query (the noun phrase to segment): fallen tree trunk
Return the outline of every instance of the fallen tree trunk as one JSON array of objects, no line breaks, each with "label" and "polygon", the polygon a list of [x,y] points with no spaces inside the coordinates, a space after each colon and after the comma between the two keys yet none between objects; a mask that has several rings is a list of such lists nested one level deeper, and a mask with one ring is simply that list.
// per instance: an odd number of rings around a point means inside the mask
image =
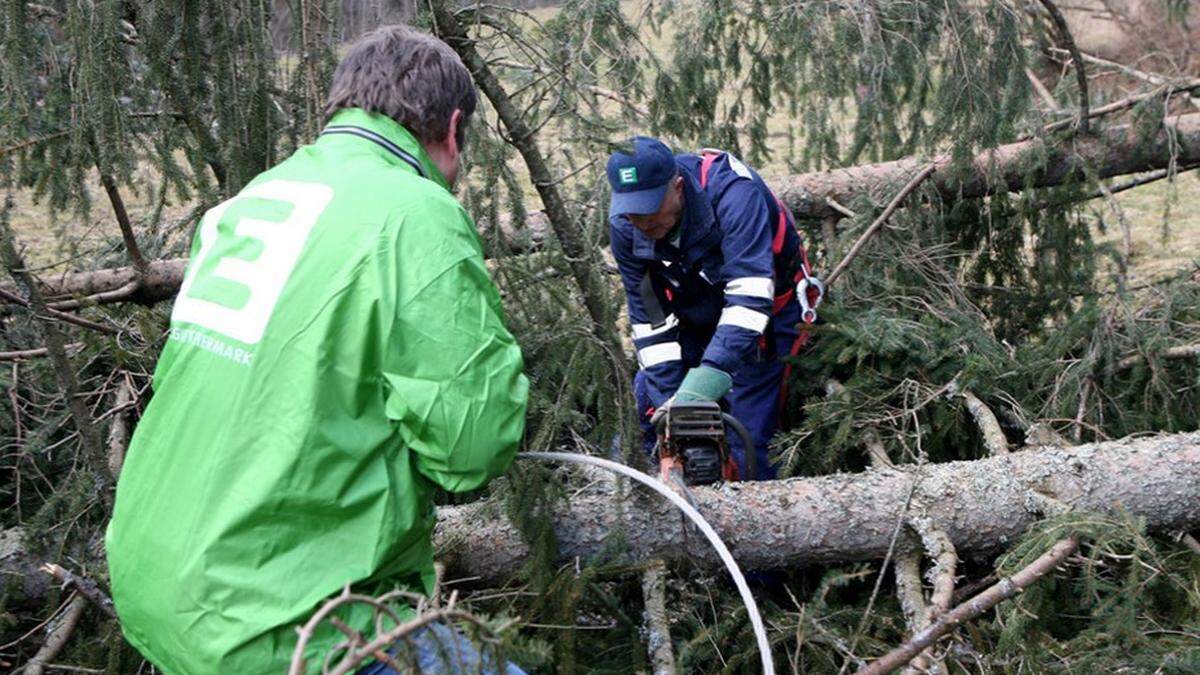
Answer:
[{"label": "fallen tree trunk", "polygon": [[[1178,532],[1200,527],[1200,431],[1062,448],[1033,449],[978,460],[874,470],[863,473],[736,484],[690,489],[699,507],[742,565],[750,569],[792,568],[812,564],[882,559],[911,492],[910,515],[921,515],[947,536],[962,556],[992,554],[1011,544],[1042,516],[1039,506],[1054,500],[1080,511],[1112,513],[1124,510],[1145,520],[1152,530]],[[712,551],[684,528],[678,513],[662,500],[637,489],[631,491],[637,503],[623,509],[612,509],[615,493],[610,489],[595,489],[560,503],[554,521],[563,560],[611,555],[616,542],[625,541],[624,556],[629,562],[657,559],[716,567],[719,563]],[[495,584],[514,577],[530,553],[515,527],[490,503],[463,506],[439,508],[435,542],[438,556],[452,574]],[[0,532],[0,575],[19,598],[37,599],[45,592],[47,575],[36,570],[43,561],[30,558],[18,528]]]},{"label": "fallen tree trunk", "polygon": [[[985,459],[837,475],[691,489],[700,508],[743,566],[752,569],[790,568],[813,564],[882,559],[911,492],[910,513],[923,515],[947,536],[961,555],[994,553],[1015,541],[1042,516],[1038,508],[1050,498],[1079,511],[1113,513],[1123,510],[1145,519],[1150,529],[1176,531],[1200,527],[1200,432],[1058,448],[1039,448]],[[559,504],[554,523],[563,560],[611,555],[614,542],[625,541],[625,558],[639,562],[654,558],[716,566],[716,557],[681,525],[679,515],[666,503],[635,490],[640,503],[624,509],[612,509],[612,493],[584,493]],[[439,557],[455,574],[479,578],[486,583],[501,582],[517,573],[530,552],[513,525],[486,505],[439,508],[436,542]]]},{"label": "fallen tree trunk", "polygon": [[[1069,178],[1081,176],[1087,167],[1100,179],[1163,168],[1200,163],[1200,112],[1172,117],[1147,138],[1130,125],[1115,126],[1092,135],[1070,136],[1057,145],[1038,138],[1003,145],[975,156],[966,171],[951,171],[951,157],[942,156],[932,160],[938,169],[927,182],[947,201],[982,197],[1003,192],[1016,192],[1031,187],[1047,187],[1061,184]],[[768,181],[797,218],[812,219],[842,216],[831,206],[829,199],[846,205],[864,192],[879,201],[886,201],[897,188],[931,161],[911,157],[893,161],[783,177]]]},{"label": "fallen tree trunk", "polygon": [[[935,172],[926,180],[947,200],[975,198],[1003,192],[1057,185],[1089,168],[1099,179],[1169,167],[1200,164],[1200,113],[1174,117],[1147,139],[1128,126],[1116,126],[1094,135],[1069,137],[1056,146],[1043,139],[1032,139],[1006,145],[977,155],[966,172],[951,170],[949,157],[934,158]],[[865,193],[881,201],[890,198],[898,187],[931,162],[917,157],[893,161],[775,178],[768,181],[799,220],[843,216],[830,202],[846,203]],[[98,271],[71,273],[43,280],[43,291],[50,300],[110,293],[130,285],[136,278],[132,266]],[[183,259],[152,261],[146,283],[126,297],[98,298],[100,303],[130,300],[149,303],[172,297],[182,281]],[[523,227],[517,229],[508,217],[502,215],[499,235],[482,230],[481,237],[500,236],[513,252],[528,251],[539,246],[551,228],[543,212],[530,213]]]}]

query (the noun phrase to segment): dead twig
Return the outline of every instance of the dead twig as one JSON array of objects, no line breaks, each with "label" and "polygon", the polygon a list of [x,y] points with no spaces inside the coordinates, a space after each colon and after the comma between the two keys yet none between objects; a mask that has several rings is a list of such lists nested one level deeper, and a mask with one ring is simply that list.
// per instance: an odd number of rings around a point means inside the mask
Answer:
[{"label": "dead twig", "polygon": [[[48,347],[42,347],[32,349],[0,352],[0,361],[21,361],[36,358],[41,358],[47,356],[49,352]],[[82,347],[84,343],[71,343],[63,346],[65,350],[69,350]]]},{"label": "dead twig", "polygon": [[649,561],[646,571],[642,575],[642,588],[644,603],[644,614],[649,654],[651,661],[653,675],[674,675],[677,671],[672,646],[666,610],[665,591],[666,565],[660,558]]},{"label": "dead twig", "polygon": [[898,192],[880,215],[855,242],[851,248],[824,281],[827,287],[832,285],[859,253],[864,246],[877,232],[906,198],[910,194],[926,179],[936,171],[936,164],[931,163],[919,172]]},{"label": "dead twig", "polygon": [[[68,409],[78,431],[89,463],[93,466],[97,490],[105,507],[111,510],[112,502],[112,483],[98,433],[80,393],[74,370],[66,353],[63,338],[55,323],[45,320],[36,321],[41,330],[58,383],[66,397]],[[5,197],[4,207],[0,212],[0,257],[11,276],[25,292],[27,301],[36,314],[46,314],[46,304],[43,299],[39,285],[28,271],[17,249],[8,219],[12,206],[12,198],[10,194]]]},{"label": "dead twig", "polygon": [[960,625],[977,617],[1001,602],[1013,597],[1052,571],[1078,549],[1079,541],[1076,534],[1056,542],[1048,551],[1026,567],[1011,577],[1006,577],[977,596],[950,611],[902,645],[858,671],[858,675],[883,675],[903,666],[925,649]]},{"label": "dead twig", "polygon": [[[88,320],[78,316],[49,307],[46,307],[46,315],[52,318],[81,327],[109,334],[116,334],[118,330]],[[16,294],[0,288],[0,299],[29,308],[29,302]]]},{"label": "dead twig", "polygon": [[24,675],[43,675],[47,664],[55,658],[66,644],[74,631],[86,608],[87,602],[83,595],[76,595],[71,601],[57,624],[52,624],[46,640],[38,651],[24,667]]},{"label": "dead twig", "polygon": [[1140,354],[1134,354],[1121,358],[1114,367],[1118,371],[1128,370],[1149,357],[1172,359],[1183,359],[1200,357],[1200,343],[1192,343],[1170,347],[1158,352],[1146,355]]},{"label": "dead twig", "polygon": [[1046,104],[1051,112],[1057,112],[1061,110],[1061,107],[1051,92],[1037,75],[1028,66],[1025,71],[1027,77],[1038,94]]},{"label": "dead twig", "polygon": [[[289,668],[288,675],[300,675],[306,672],[307,665],[304,656],[305,648],[319,625],[327,620],[350,639],[340,647],[349,647],[346,653],[332,669],[327,667],[322,670],[329,675],[346,675],[357,669],[364,660],[375,657],[400,672],[408,672],[406,668],[399,667],[386,650],[425,626],[437,622],[467,622],[480,629],[492,639],[512,623],[506,623],[495,632],[481,619],[470,613],[456,608],[457,592],[452,593],[444,606],[431,606],[424,596],[404,591],[393,591],[377,598],[351,593],[347,585],[341,594],[325,603],[303,626],[297,628],[298,638]],[[368,604],[376,613],[376,637],[368,643],[359,632],[333,616],[333,612],[344,605],[355,603]],[[403,623],[397,614],[387,603],[398,598],[403,598],[415,603],[418,616]],[[383,632],[379,619],[385,617],[395,624],[394,628]]]}]

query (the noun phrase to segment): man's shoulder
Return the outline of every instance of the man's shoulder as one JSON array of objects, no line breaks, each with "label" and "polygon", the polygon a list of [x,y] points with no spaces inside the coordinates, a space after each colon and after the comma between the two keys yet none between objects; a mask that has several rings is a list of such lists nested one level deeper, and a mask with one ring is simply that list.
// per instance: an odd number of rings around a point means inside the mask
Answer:
[{"label": "man's shoulder", "polygon": [[453,194],[434,182],[401,170],[396,170],[407,178],[403,182],[399,181],[395,182],[384,201],[390,214],[400,218],[414,217],[448,223],[470,222],[470,217],[466,210]]},{"label": "man's shoulder", "polygon": [[334,199],[340,203],[352,202],[360,212],[375,212],[422,215],[427,217],[462,218],[467,214],[453,195],[438,183],[415,173],[407,167],[391,165],[367,156],[357,157],[346,163],[335,164],[327,153],[322,153],[314,146],[305,146],[284,161],[255,177],[247,187],[269,180],[284,180],[322,184],[332,189]]}]

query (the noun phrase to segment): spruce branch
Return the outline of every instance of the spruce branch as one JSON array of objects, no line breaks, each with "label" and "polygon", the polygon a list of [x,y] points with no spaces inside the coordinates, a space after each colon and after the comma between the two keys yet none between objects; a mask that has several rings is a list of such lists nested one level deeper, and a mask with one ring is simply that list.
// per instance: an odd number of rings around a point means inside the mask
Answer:
[{"label": "spruce branch", "polygon": [[[1087,62],[1095,64],[1114,68],[1134,78],[1155,86],[1173,85],[1172,79],[1166,76],[1137,69],[1131,66],[1106,59],[1084,52],[1080,52],[1081,57]],[[1187,99],[1194,108],[1200,111],[1200,99],[1188,94]]]},{"label": "spruce branch", "polygon": [[1052,0],[1040,0],[1041,4],[1045,7],[1057,29],[1061,40],[1071,55],[1076,76],[1077,85],[1079,90],[1079,109],[1076,127],[1079,134],[1084,135],[1088,134],[1089,115],[1089,103],[1088,82],[1084,64],[1084,60],[1078,48],[1065,18],[1059,9]]},{"label": "spruce branch", "polygon": [[956,377],[947,389],[947,394],[951,397],[960,397],[979,430],[985,446],[990,456],[1005,454],[1009,452],[1007,439],[994,412],[973,392],[969,389],[960,387]]},{"label": "spruce branch", "polygon": [[[930,621],[929,608],[927,604],[921,579],[921,554],[915,550],[898,553],[894,571],[897,597],[911,635],[915,635],[928,626]],[[935,659],[930,651],[925,651],[914,657],[906,673],[924,672],[935,666]],[[937,661],[938,673],[945,673],[945,665]]]},{"label": "spruce branch", "polygon": [[111,475],[115,477],[119,476],[124,463],[131,435],[131,429],[127,413],[129,409],[136,405],[137,395],[128,374],[122,374],[121,379],[114,397],[113,419],[110,424],[107,440],[108,456],[108,466]]},{"label": "spruce branch", "polygon": [[[1168,98],[1177,93],[1184,93],[1200,91],[1200,80],[1191,80],[1182,83],[1167,85],[1158,89],[1127,97],[1093,109],[1089,109],[1088,116],[1092,119],[1126,111],[1150,99],[1160,97]],[[1048,133],[1060,130],[1071,125],[1073,120],[1068,119],[1048,124],[1042,127],[1042,133]],[[1032,136],[1023,136],[1020,140],[1028,140]]]},{"label": "spruce branch", "polygon": [[36,137],[23,140],[6,146],[0,147],[0,157],[12,152],[20,150],[64,137],[71,133],[71,129],[66,129]]},{"label": "spruce branch", "polygon": [[[551,171],[537,143],[535,132],[530,128],[499,80],[478,51],[462,25],[444,0],[430,2],[434,20],[434,30],[458,54],[493,107],[507,131],[507,139],[518,151],[523,158],[556,236],[559,240],[592,321],[594,334],[601,344],[611,347],[620,344],[610,315],[609,300],[594,252],[584,239],[577,219],[570,215],[565,201],[557,188]],[[624,372],[632,372],[626,362]],[[618,347],[613,354],[624,354]]]},{"label": "spruce branch", "polygon": [[1200,542],[1192,534],[1184,532],[1179,539],[1195,554],[1200,555]]},{"label": "spruce branch", "polygon": [[838,278],[861,251],[866,244],[879,230],[887,221],[904,200],[923,182],[937,170],[937,165],[930,163],[914,176],[907,183],[892,199],[885,209],[854,243],[849,250],[825,280],[826,285],[831,287]]},{"label": "spruce branch", "polygon": [[1015,596],[1055,569],[1077,550],[1079,543],[1078,537],[1073,535],[1059,541],[1044,554],[1025,568],[1010,577],[1003,578],[999,582],[970,600],[954,608],[902,645],[859,671],[856,675],[884,675],[904,666],[922,651],[935,643],[938,639],[956,629],[960,625],[977,617],[998,604]]},{"label": "spruce branch", "polygon": [[[107,463],[97,431],[81,395],[77,379],[66,350],[64,339],[55,324],[49,320],[41,319],[36,321],[41,331],[56,378],[66,398],[70,415],[80,436],[82,445],[97,481],[97,490],[105,506],[110,509],[112,504],[112,478],[107,469]],[[0,212],[0,257],[12,278],[25,292],[26,298],[35,316],[48,314],[38,281],[27,271],[27,267],[17,249],[9,223],[9,214],[13,206],[12,197],[9,193],[5,198],[4,207]]]},{"label": "spruce branch", "polygon": [[134,268],[138,275],[139,282],[148,275],[148,267],[138,245],[131,220],[115,178],[105,165],[104,155],[97,139],[96,130],[89,131],[89,141],[93,156],[93,162],[99,174],[100,180],[112,207],[127,252]]},{"label": "spruce branch", "polygon": [[[1032,187],[1056,186],[1078,173],[1085,162],[1095,167],[1092,175],[1100,179],[1148,171],[1152,172],[1109,188],[1113,194],[1200,167],[1200,112],[1174,118],[1143,148],[1124,126],[1104,131],[1100,138],[1078,139],[1071,154],[1065,153],[1065,145],[1047,144],[1038,139],[1022,141],[977,155],[968,178],[938,178],[941,172],[935,172],[932,184],[943,198],[955,201],[1009,191],[1024,191],[1028,160],[1049,152],[1050,162],[1035,177]],[[80,297],[84,299],[50,303],[53,308],[63,310],[94,304],[134,301],[150,304],[173,297],[181,283],[186,259],[175,258],[148,262],[149,276],[142,286],[137,286],[135,270],[126,267],[65,274],[55,280],[43,279],[49,297]],[[898,182],[921,166],[913,157],[902,160],[780,177],[769,182],[780,188],[778,194],[798,218],[806,218],[844,215],[826,203],[827,198],[845,199]],[[550,228],[544,212],[530,213],[530,226],[535,233]],[[1117,102],[1123,110],[1161,91]],[[986,166],[1001,172],[997,180],[988,180]],[[936,159],[938,167],[950,164],[948,156]],[[571,256],[572,275],[581,261]],[[1172,158],[1175,149],[1183,153]],[[1167,137],[1177,138],[1176,146]],[[1091,111],[1099,115],[1103,107]],[[1200,80],[1193,86],[1200,91]]]}]

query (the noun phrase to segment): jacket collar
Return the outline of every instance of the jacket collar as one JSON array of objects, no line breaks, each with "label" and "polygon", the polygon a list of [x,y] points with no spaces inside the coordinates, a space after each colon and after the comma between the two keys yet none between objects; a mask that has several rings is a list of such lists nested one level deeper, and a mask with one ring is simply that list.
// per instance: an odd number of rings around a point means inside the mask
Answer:
[{"label": "jacket collar", "polygon": [[636,258],[648,260],[681,259],[690,266],[696,262],[719,241],[720,236],[715,227],[716,218],[710,201],[701,189],[695,177],[685,168],[677,162],[680,173],[683,177],[684,201],[684,208],[680,223],[681,233],[678,249],[668,243],[670,237],[657,241],[651,239],[631,225],[633,240],[633,252]]},{"label": "jacket collar", "polygon": [[362,138],[365,144],[390,163],[406,168],[436,183],[448,191],[450,186],[415,136],[402,125],[386,116],[355,108],[339,110],[332,118],[321,134],[321,139],[355,137]]}]

